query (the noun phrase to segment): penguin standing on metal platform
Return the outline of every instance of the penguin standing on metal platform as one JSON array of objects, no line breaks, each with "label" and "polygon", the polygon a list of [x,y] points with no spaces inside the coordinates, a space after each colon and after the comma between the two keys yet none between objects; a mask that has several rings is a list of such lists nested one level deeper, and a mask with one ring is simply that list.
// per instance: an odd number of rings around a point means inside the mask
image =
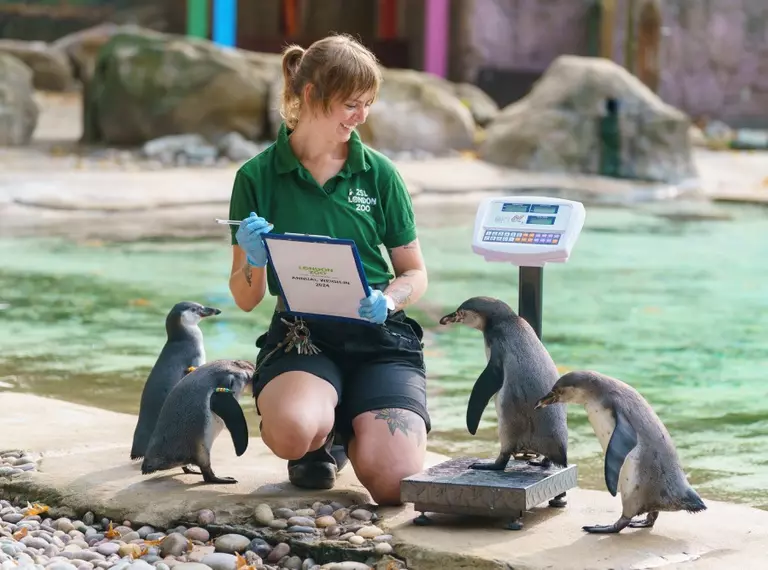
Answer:
[{"label": "penguin standing on metal platform", "polygon": [[130,459],[139,459],[145,456],[147,446],[152,435],[161,409],[166,398],[170,392],[190,370],[203,364],[206,358],[202,332],[198,325],[202,318],[220,314],[219,309],[204,306],[198,303],[185,301],[176,304],[167,314],[165,323],[167,339],[145,383],[141,398],[139,414],[134,433]]},{"label": "penguin standing on metal platform", "polygon": [[210,483],[237,483],[235,478],[216,476],[212,470],[210,454],[214,441],[225,427],[230,432],[237,456],[241,456],[247,449],[249,436],[247,422],[238,400],[250,383],[255,370],[255,364],[244,360],[217,360],[198,367],[171,391],[162,407],[155,430],[148,445],[142,466],[142,473],[147,474],[190,464],[198,466],[205,482]]},{"label": "penguin standing on metal platform", "polygon": [[[544,410],[555,403],[571,403],[584,405],[590,423],[605,453],[604,475],[607,488],[614,497],[620,491],[623,509],[621,517],[612,525],[583,526],[588,533],[617,533],[628,526],[632,528],[652,528],[660,512],[684,510],[693,513],[705,510],[706,506],[687,480],[670,434],[647,401],[632,387],[621,381],[593,371],[572,371],[563,375],[549,392],[537,402],[536,408]],[[645,520],[635,521],[631,518],[647,512]]]},{"label": "penguin standing on metal platform", "polygon": [[[472,469],[504,470],[511,456],[522,453],[533,453],[544,457],[540,462],[528,462],[547,468],[552,463],[567,467],[567,427],[565,406],[549,408],[549,414],[540,416],[534,409],[537,400],[554,385],[558,377],[556,365],[530,325],[502,301],[488,297],[473,297],[461,304],[456,311],[441,318],[440,324],[461,323],[483,332],[488,362],[486,367],[474,384],[468,404],[466,421],[469,432],[475,434],[485,407],[494,394],[501,448],[497,459],[491,463],[480,462],[472,465]],[[561,496],[549,502],[551,506],[565,506]]]}]

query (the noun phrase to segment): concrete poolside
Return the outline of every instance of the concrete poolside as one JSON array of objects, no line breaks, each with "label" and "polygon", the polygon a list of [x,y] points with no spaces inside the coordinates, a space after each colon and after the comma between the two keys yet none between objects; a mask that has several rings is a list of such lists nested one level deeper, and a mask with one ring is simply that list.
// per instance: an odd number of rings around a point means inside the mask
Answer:
[{"label": "concrete poolside", "polygon": [[[218,523],[242,524],[250,518],[256,505],[265,503],[275,506],[305,506],[319,500],[336,500],[345,504],[369,502],[369,498],[350,467],[343,470],[335,490],[319,492],[296,489],[287,482],[285,462],[272,455],[259,439],[252,439],[245,455],[238,458],[225,431],[214,445],[213,466],[218,475],[237,477],[237,485],[198,485],[199,476],[183,474],[180,469],[144,477],[128,454],[136,417],[16,392],[0,392],[0,449],[24,449],[41,455],[37,469],[11,479],[0,477],[0,498],[47,502],[58,513],[80,516],[89,509],[99,515],[162,527],[186,518],[203,507],[215,510]],[[411,523],[418,514],[411,506],[379,509],[379,527],[393,535],[394,555],[407,563],[408,568],[422,570],[454,568],[543,569],[737,568],[741,570],[764,568],[768,559],[768,512],[744,506],[706,500],[709,509],[700,514],[662,513],[654,529],[627,529],[619,535],[595,536],[582,532],[582,524],[612,523],[620,513],[620,500],[603,491],[570,490],[566,509],[534,508],[524,516],[525,528],[517,532],[504,530],[498,520],[429,515],[437,524],[425,528]],[[442,462],[447,458],[430,453],[427,466]]]}]

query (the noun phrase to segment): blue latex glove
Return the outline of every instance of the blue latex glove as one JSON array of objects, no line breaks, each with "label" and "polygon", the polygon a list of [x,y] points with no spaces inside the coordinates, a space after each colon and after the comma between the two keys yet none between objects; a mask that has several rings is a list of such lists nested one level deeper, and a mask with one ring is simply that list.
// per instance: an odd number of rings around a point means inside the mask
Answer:
[{"label": "blue latex glove", "polygon": [[258,267],[262,267],[266,266],[268,260],[262,234],[267,233],[274,227],[263,218],[258,216],[255,212],[251,212],[249,217],[243,220],[240,224],[235,236],[240,247],[246,252],[248,263],[253,266]]},{"label": "blue latex glove", "polygon": [[388,309],[394,310],[394,303],[392,299],[384,294],[379,290],[372,290],[369,286],[369,296],[361,300],[358,311],[359,316],[370,321],[378,324],[382,324],[386,321],[388,314]]}]

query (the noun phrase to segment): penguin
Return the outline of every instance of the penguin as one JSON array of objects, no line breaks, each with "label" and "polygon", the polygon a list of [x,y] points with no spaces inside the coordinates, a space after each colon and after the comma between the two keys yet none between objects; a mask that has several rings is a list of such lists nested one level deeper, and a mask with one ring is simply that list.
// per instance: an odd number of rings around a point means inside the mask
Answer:
[{"label": "penguin", "polygon": [[[606,485],[612,497],[621,492],[622,516],[614,524],[583,526],[587,533],[618,533],[627,526],[631,528],[652,528],[660,512],[684,510],[693,513],[705,510],[706,506],[695,490],[689,485],[672,440],[666,428],[647,401],[632,387],[622,381],[593,371],[570,371],[560,377],[550,392],[539,399],[535,406],[537,410],[543,410],[556,403],[582,404],[587,412],[588,419],[604,451],[604,476]],[[647,513],[644,520],[631,520],[642,513]]]},{"label": "penguin", "polygon": [[[511,456],[525,453],[543,456],[542,460],[528,463],[547,468],[553,463],[567,467],[567,422],[565,406],[550,407],[546,416],[532,409],[540,395],[551,389],[559,376],[555,363],[529,324],[515,313],[509,305],[495,298],[479,296],[467,299],[454,312],[442,317],[439,324],[460,323],[482,331],[485,342],[487,365],[474,384],[468,403],[466,418],[467,427],[472,436],[476,433],[482,414],[490,399],[496,394],[495,405],[498,421],[498,430],[501,447],[497,458],[493,463],[478,462],[469,466],[474,469],[504,470]],[[557,501],[551,506],[562,506],[565,504]]]},{"label": "penguin", "polygon": [[153,434],[149,442],[141,468],[143,474],[189,465],[198,466],[205,482],[225,484],[238,483],[235,478],[215,476],[211,466],[210,453],[213,443],[225,426],[231,434],[237,456],[241,456],[247,449],[249,438],[247,423],[242,409],[238,401],[244,390],[249,386],[255,370],[255,365],[249,361],[221,359],[204,364],[188,374],[184,381],[175,386],[164,402]]},{"label": "penguin", "polygon": [[167,314],[165,324],[167,339],[144,385],[141,397],[139,414],[133,437],[130,459],[135,460],[144,457],[148,443],[153,432],[159,414],[166,397],[176,384],[192,369],[204,363],[206,358],[202,332],[198,325],[201,319],[222,313],[219,309],[204,306],[194,302],[184,301],[176,304]]}]

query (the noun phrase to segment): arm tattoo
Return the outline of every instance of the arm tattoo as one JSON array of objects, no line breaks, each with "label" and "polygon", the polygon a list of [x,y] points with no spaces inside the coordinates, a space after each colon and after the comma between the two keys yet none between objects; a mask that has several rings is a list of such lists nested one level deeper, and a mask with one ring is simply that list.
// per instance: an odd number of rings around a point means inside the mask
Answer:
[{"label": "arm tattoo", "polygon": [[398,286],[392,290],[388,292],[389,295],[396,305],[403,306],[407,306],[409,303],[413,292],[413,288],[409,283],[405,283]]},{"label": "arm tattoo", "polygon": [[407,437],[412,431],[414,434],[418,443],[421,444],[422,437],[420,428],[417,423],[413,424],[419,420],[414,415],[406,410],[397,408],[386,408],[379,410],[375,410],[371,412],[375,415],[375,419],[382,419],[386,421],[390,432],[393,437],[398,429]]},{"label": "arm tattoo", "polygon": [[[413,241],[408,243],[400,247],[405,250],[409,250],[416,249],[418,246],[416,240]],[[391,258],[392,253],[394,248],[387,248],[387,251]]]},{"label": "arm tattoo", "polygon": [[246,265],[243,269],[243,274],[244,272],[245,279],[249,286],[253,285],[252,284],[252,269],[250,265],[246,263]]},{"label": "arm tattoo", "polygon": [[[413,286],[406,282],[404,283],[398,283],[389,291],[387,293],[392,299],[396,305],[405,306],[409,304],[413,290]],[[405,277],[409,277],[417,274],[417,270],[407,270],[398,276],[398,279]]]}]

